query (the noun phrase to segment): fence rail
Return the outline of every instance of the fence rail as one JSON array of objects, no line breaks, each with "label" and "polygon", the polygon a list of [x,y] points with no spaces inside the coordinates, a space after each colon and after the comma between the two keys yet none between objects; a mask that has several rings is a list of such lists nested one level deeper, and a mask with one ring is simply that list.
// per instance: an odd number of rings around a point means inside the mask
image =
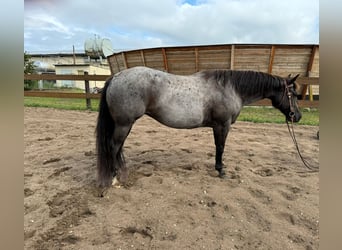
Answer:
[{"label": "fence rail", "polygon": [[109,79],[110,75],[92,75],[86,74],[82,75],[64,74],[58,74],[60,75],[52,74],[25,74],[24,77],[25,80],[74,80],[87,81],[85,80],[92,81],[105,81],[108,77]]},{"label": "fence rail", "polygon": [[43,97],[62,98],[88,99],[99,99],[101,95],[102,94],[86,93],[75,93],[61,92],[41,91],[24,91],[24,96],[31,97]]},{"label": "fence rail", "polygon": [[[53,74],[25,74],[24,76],[24,80],[75,80],[86,81],[84,80],[93,81],[104,81],[111,76],[109,75],[91,75],[87,74],[83,75],[61,74],[59,75]],[[296,81],[298,84],[307,85],[319,85],[319,77],[299,77]]]},{"label": "fence rail", "polygon": [[[43,97],[66,98],[72,98],[85,99],[88,110],[91,108],[91,99],[99,99],[102,94],[95,94],[89,92],[89,81],[104,81],[111,76],[107,75],[90,75],[86,74],[82,75],[67,75],[45,74],[25,74],[24,77],[25,80],[76,80],[85,81],[86,91],[85,93],[77,93],[42,91],[24,91],[24,96],[31,97]],[[319,85],[319,77],[299,77],[296,82],[299,84],[306,86],[313,85]],[[319,108],[319,100],[299,100],[298,103],[300,107]],[[271,100],[264,99],[251,104],[249,106],[271,106]]]},{"label": "fence rail", "polygon": [[86,100],[86,105],[87,109],[91,109],[91,99],[99,99],[101,94],[96,94],[90,93],[89,81],[106,81],[111,75],[89,75],[88,72],[84,72],[84,75],[79,75],[65,74],[61,75],[51,74],[25,74],[24,77],[25,80],[71,80],[71,81],[75,80],[84,81],[85,85],[85,93],[74,93],[60,92],[38,91],[24,91],[24,96],[35,97],[44,97],[67,98],[77,98]]}]

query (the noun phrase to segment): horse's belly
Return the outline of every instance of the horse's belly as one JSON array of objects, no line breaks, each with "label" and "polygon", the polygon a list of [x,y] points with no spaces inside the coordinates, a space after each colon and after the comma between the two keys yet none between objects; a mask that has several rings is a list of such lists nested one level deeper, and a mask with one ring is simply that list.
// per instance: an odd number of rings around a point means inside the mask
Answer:
[{"label": "horse's belly", "polygon": [[191,79],[184,83],[175,80],[173,83],[168,85],[164,81],[161,88],[153,94],[154,98],[152,104],[148,109],[152,108],[152,113],[148,114],[166,126],[177,128],[192,128],[199,127],[203,124],[204,118],[204,109],[205,105],[208,101],[208,91],[195,81],[191,81]]},{"label": "horse's belly", "polygon": [[201,110],[194,108],[185,108],[165,107],[152,114],[148,114],[154,118],[161,123],[167,126],[175,128],[193,128],[202,126],[203,122],[203,113]]}]

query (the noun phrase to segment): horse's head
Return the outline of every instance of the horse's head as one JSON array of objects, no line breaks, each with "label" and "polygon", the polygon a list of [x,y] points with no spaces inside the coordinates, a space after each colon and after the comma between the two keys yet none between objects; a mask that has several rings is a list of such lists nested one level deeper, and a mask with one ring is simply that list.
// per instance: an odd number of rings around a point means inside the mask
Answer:
[{"label": "horse's head", "polygon": [[288,121],[299,122],[302,116],[300,111],[298,107],[297,98],[297,91],[299,90],[299,86],[295,81],[299,75],[299,74],[292,78],[291,79],[290,74],[287,79],[283,79],[283,82],[281,91],[277,92],[277,93],[272,100],[272,102],[273,106],[277,108],[286,116],[286,120]]}]

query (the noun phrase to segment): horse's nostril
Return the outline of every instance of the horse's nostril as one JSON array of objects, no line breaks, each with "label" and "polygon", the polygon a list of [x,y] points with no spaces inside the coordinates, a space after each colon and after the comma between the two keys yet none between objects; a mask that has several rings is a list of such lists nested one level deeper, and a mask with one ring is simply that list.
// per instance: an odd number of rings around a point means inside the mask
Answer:
[{"label": "horse's nostril", "polygon": [[297,122],[301,120],[302,116],[302,114],[300,113],[298,113],[297,118]]}]

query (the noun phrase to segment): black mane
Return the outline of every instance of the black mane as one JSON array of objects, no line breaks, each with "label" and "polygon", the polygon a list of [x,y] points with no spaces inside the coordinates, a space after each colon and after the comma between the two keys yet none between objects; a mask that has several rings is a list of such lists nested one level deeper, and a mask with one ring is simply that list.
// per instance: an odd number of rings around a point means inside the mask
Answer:
[{"label": "black mane", "polygon": [[224,87],[228,84],[234,87],[237,92],[244,96],[252,96],[256,93],[265,93],[266,91],[282,89],[282,78],[277,76],[262,72],[251,71],[247,71],[231,70],[219,69],[221,70],[206,70],[201,72],[203,77],[207,80],[213,80]]}]

